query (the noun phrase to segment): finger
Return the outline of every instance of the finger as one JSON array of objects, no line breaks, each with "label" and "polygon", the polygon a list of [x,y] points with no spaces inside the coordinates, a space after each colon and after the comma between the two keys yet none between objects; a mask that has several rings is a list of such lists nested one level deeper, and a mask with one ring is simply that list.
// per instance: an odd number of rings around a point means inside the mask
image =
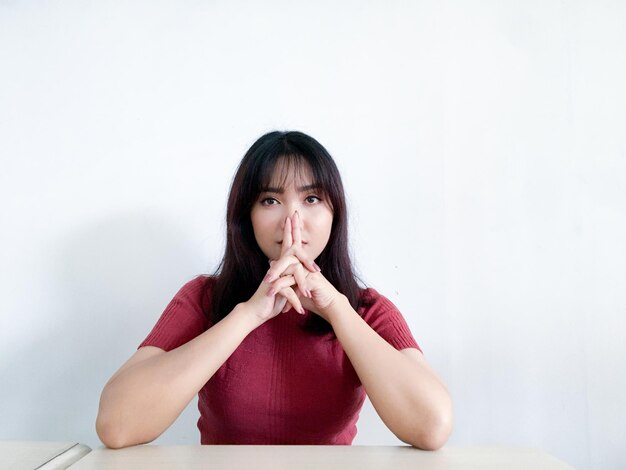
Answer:
[{"label": "finger", "polygon": [[319,271],[318,267],[311,259],[310,261],[304,251],[302,243],[302,226],[300,216],[298,212],[299,211],[295,211],[293,217],[292,224],[293,240],[293,244],[291,250],[310,271],[313,272]]},{"label": "finger", "polygon": [[305,253],[302,246],[298,246],[294,244],[289,251],[289,254],[295,256],[299,261],[301,263],[311,272],[317,272],[321,271],[317,265],[313,260],[309,259],[308,255]]},{"label": "finger", "polygon": [[283,289],[291,286],[296,283],[295,279],[293,275],[286,275],[288,276],[281,277],[274,282],[272,284],[271,288],[267,292],[267,297],[271,297],[275,295]]},{"label": "finger", "polygon": [[278,296],[275,300],[274,312],[278,313],[279,312],[283,313],[285,311],[290,309],[291,307],[286,298],[281,296]]},{"label": "finger", "polygon": [[300,263],[296,263],[289,266],[284,270],[281,276],[290,275],[294,275],[298,289],[302,297],[312,298],[311,297],[310,289],[308,287],[307,277],[309,273],[304,266]]},{"label": "finger", "polygon": [[286,269],[295,264],[299,264],[300,262],[296,256],[292,255],[287,255],[289,256],[284,256],[272,264],[271,268],[267,272],[264,282],[271,283],[273,282],[285,273]]},{"label": "finger", "polygon": [[291,287],[283,288],[279,293],[283,297],[287,298],[288,303],[299,313],[304,314],[305,312],[299,299],[297,295]]},{"label": "finger", "polygon": [[306,282],[307,272],[302,264],[298,264],[290,268],[293,272],[298,287],[303,296],[304,297],[311,298],[310,292],[307,286],[307,280]]},{"label": "finger", "polygon": [[283,236],[281,252],[281,258],[293,244],[292,229],[292,224],[291,217],[288,216],[286,219],[283,232]]},{"label": "finger", "polygon": [[302,245],[302,238],[300,217],[298,211],[295,211],[292,220],[293,245],[301,247]]}]

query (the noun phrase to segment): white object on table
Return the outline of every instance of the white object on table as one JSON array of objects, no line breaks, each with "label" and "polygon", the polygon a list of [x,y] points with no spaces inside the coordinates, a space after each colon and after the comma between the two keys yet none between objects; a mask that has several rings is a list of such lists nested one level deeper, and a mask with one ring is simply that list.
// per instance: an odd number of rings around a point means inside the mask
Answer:
[{"label": "white object on table", "polygon": [[0,441],[0,470],[32,470],[36,469],[49,470],[58,470],[67,468],[92,450],[89,447],[79,443],[73,442],[18,441]]}]

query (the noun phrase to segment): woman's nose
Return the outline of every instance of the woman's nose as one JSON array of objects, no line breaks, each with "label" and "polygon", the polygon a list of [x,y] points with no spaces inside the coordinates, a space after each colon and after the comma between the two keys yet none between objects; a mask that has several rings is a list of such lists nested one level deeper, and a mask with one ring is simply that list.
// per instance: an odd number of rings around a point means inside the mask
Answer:
[{"label": "woman's nose", "polygon": [[[282,220],[281,227],[283,230],[286,223],[290,217],[293,228],[295,224],[298,224],[300,229],[302,229],[304,224],[303,216],[302,212],[296,209],[286,211],[286,215],[284,215]],[[297,212],[297,217],[296,215]]]},{"label": "woman's nose", "polygon": [[298,225],[298,228],[302,230],[304,225],[304,221],[303,212],[299,210],[297,210],[293,212],[291,216],[292,220],[292,224],[293,226]]}]

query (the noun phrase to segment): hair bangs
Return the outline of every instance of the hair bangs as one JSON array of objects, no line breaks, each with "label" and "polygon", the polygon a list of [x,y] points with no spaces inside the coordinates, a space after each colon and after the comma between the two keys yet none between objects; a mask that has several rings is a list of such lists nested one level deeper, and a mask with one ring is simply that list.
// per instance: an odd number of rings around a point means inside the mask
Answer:
[{"label": "hair bangs", "polygon": [[319,168],[320,163],[314,159],[299,153],[288,153],[278,155],[265,163],[260,170],[259,186],[256,190],[257,195],[263,192],[270,191],[275,191],[282,192],[292,181],[296,188],[303,187],[311,187],[320,192],[326,197],[330,196],[329,185],[325,182],[323,177],[325,173],[323,169]]}]

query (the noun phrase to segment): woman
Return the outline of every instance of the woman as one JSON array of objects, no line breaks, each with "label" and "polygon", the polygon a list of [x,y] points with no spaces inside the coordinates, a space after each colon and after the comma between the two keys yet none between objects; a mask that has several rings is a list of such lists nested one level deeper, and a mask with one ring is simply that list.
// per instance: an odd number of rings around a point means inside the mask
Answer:
[{"label": "woman", "polygon": [[107,447],[118,448],[152,441],[169,427],[195,395],[199,394],[201,444],[350,444],[356,433],[356,422],[366,394],[388,428],[401,440],[421,449],[438,449],[445,443],[452,429],[452,406],[448,390],[427,363],[400,313],[388,299],[373,290],[358,287],[348,253],[347,216],[343,188],[337,167],[325,148],[314,139],[300,132],[271,132],[258,139],[246,153],[234,177],[227,208],[227,245],[222,262],[215,276],[200,276],[184,285],[172,300],[153,329],[132,357],[111,377],[102,393],[96,426],[99,437]]}]

